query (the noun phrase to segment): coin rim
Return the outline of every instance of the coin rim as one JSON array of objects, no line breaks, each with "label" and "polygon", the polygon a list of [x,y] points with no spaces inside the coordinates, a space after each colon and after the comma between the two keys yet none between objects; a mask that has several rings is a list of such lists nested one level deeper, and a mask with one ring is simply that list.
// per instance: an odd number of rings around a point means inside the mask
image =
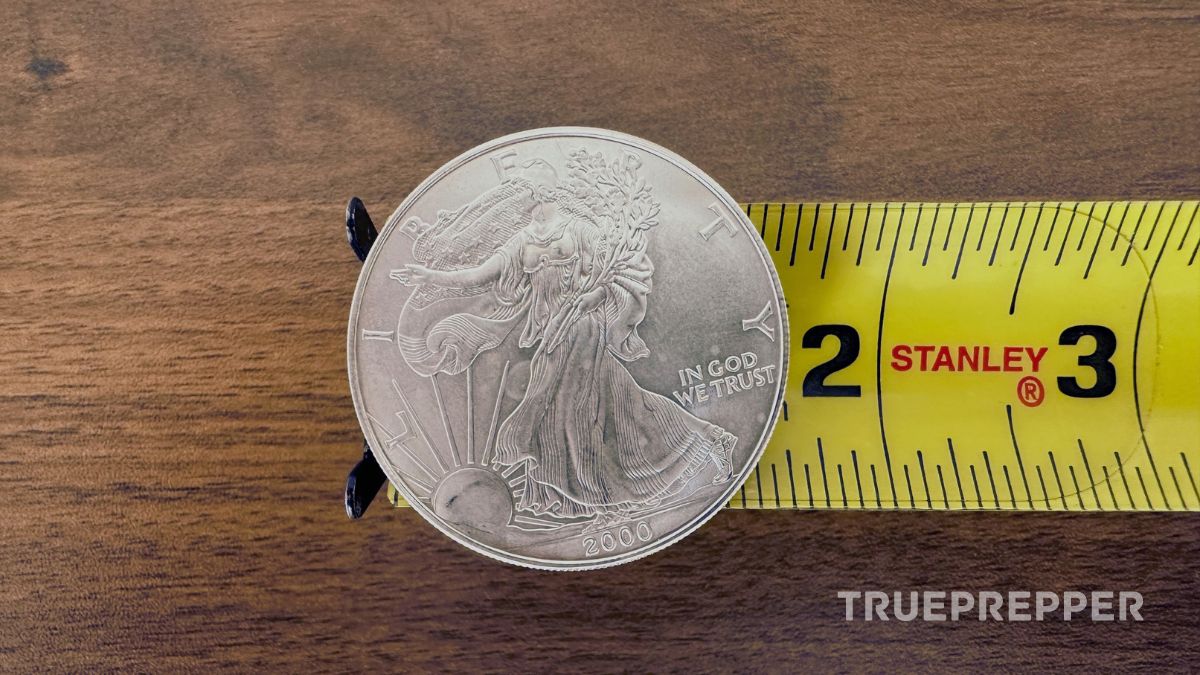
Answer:
[{"label": "coin rim", "polygon": [[379,442],[367,420],[356,369],[356,339],[360,304],[367,280],[389,235],[396,229],[396,221],[427,191],[467,162],[511,144],[542,138],[559,137],[590,138],[623,144],[650,153],[688,173],[712,192],[734,216],[745,232],[750,236],[774,286],[776,307],[782,329],[780,338],[782,344],[779,382],[770,413],[753,451],[735,480],[721,495],[685,524],[640,548],[604,557],[576,561],[548,559],[520,555],[474,539],[456,530],[437,516],[417,498],[389,461],[377,461],[389,480],[417,513],[452,540],[484,556],[518,566],[551,571],[582,571],[611,567],[633,561],[663,550],[688,536],[718,513],[747,480],[761,458],[778,421],[781,405],[787,389],[790,337],[785,299],[777,270],[761,237],[739,205],[716,181],[690,162],[672,151],[644,139],[624,133],[593,127],[546,127],[509,134],[478,145],[444,164],[409,193],[386,221],[362,266],[350,307],[347,335],[347,367],[351,396],[359,423],[373,454]]}]

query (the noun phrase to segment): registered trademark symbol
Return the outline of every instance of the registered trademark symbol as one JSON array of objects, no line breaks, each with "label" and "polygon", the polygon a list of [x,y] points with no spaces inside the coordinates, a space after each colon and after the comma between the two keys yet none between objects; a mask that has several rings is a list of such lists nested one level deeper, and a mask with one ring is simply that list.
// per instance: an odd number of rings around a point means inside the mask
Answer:
[{"label": "registered trademark symbol", "polygon": [[1023,404],[1029,407],[1035,407],[1040,405],[1043,401],[1045,393],[1045,389],[1040,379],[1034,376],[1027,376],[1020,379],[1017,385],[1017,391],[1018,397]]}]

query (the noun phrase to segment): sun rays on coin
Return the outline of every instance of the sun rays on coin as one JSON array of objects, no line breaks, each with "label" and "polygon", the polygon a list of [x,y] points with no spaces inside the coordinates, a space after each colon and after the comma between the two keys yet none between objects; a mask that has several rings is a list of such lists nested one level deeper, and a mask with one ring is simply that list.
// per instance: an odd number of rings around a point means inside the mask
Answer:
[{"label": "sun rays on coin", "polygon": [[[436,441],[417,419],[405,411],[411,409],[408,397],[395,379],[391,387],[405,410],[396,413],[397,422],[390,425],[368,413],[369,419],[383,441],[385,450],[399,452],[410,461],[415,471],[405,471],[405,479],[421,491],[416,496],[441,517],[457,525],[488,531],[507,526],[532,530],[553,530],[569,525],[587,523],[587,518],[560,518],[550,514],[538,517],[518,513],[514,505],[522,494],[525,475],[524,462],[497,472],[491,468],[489,461],[499,424],[502,399],[509,394],[505,388],[512,361],[506,361],[499,377],[496,395],[490,405],[490,421],[482,448],[476,453],[477,443],[473,433],[467,433],[467,447],[459,448],[447,420],[449,413],[437,375],[430,377],[442,426],[443,438]],[[465,379],[468,396],[466,403],[467,417],[472,417],[475,406],[472,397],[473,368],[469,368],[460,376]]]}]

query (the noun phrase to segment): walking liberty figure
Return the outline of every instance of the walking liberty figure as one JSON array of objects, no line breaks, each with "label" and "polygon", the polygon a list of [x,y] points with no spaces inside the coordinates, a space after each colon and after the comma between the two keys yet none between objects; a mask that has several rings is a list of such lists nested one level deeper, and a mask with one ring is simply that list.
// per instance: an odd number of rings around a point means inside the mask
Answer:
[{"label": "walking liberty figure", "polygon": [[[638,172],[640,160],[630,152],[612,160],[580,148],[569,155],[563,180],[549,163],[539,158],[520,166],[513,176],[454,212],[441,212],[433,225],[412,218],[404,227],[415,235],[414,262],[390,273],[393,279],[416,288],[404,307],[398,341],[405,362],[421,376],[463,373],[476,357],[519,331],[518,346],[529,355],[529,382],[520,401],[497,428],[490,464],[498,472],[524,464],[524,483],[514,506],[532,514],[613,522],[685,497],[706,484],[730,481],[737,437],[687,411],[673,400],[640,387],[625,366],[651,353],[637,331],[647,314],[654,268],[647,251],[646,230],[657,225],[658,204]],[[694,479],[707,466],[716,479]]]}]

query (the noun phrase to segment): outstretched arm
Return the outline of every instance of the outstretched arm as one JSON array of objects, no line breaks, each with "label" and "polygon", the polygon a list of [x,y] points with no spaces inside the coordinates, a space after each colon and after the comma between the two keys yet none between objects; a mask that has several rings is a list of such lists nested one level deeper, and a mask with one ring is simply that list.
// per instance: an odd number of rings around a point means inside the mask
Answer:
[{"label": "outstretched arm", "polygon": [[479,266],[458,270],[434,270],[412,262],[401,269],[391,271],[390,277],[406,285],[413,286],[428,284],[442,287],[463,288],[478,286],[495,281],[499,277],[505,261],[501,256],[493,255]]}]

